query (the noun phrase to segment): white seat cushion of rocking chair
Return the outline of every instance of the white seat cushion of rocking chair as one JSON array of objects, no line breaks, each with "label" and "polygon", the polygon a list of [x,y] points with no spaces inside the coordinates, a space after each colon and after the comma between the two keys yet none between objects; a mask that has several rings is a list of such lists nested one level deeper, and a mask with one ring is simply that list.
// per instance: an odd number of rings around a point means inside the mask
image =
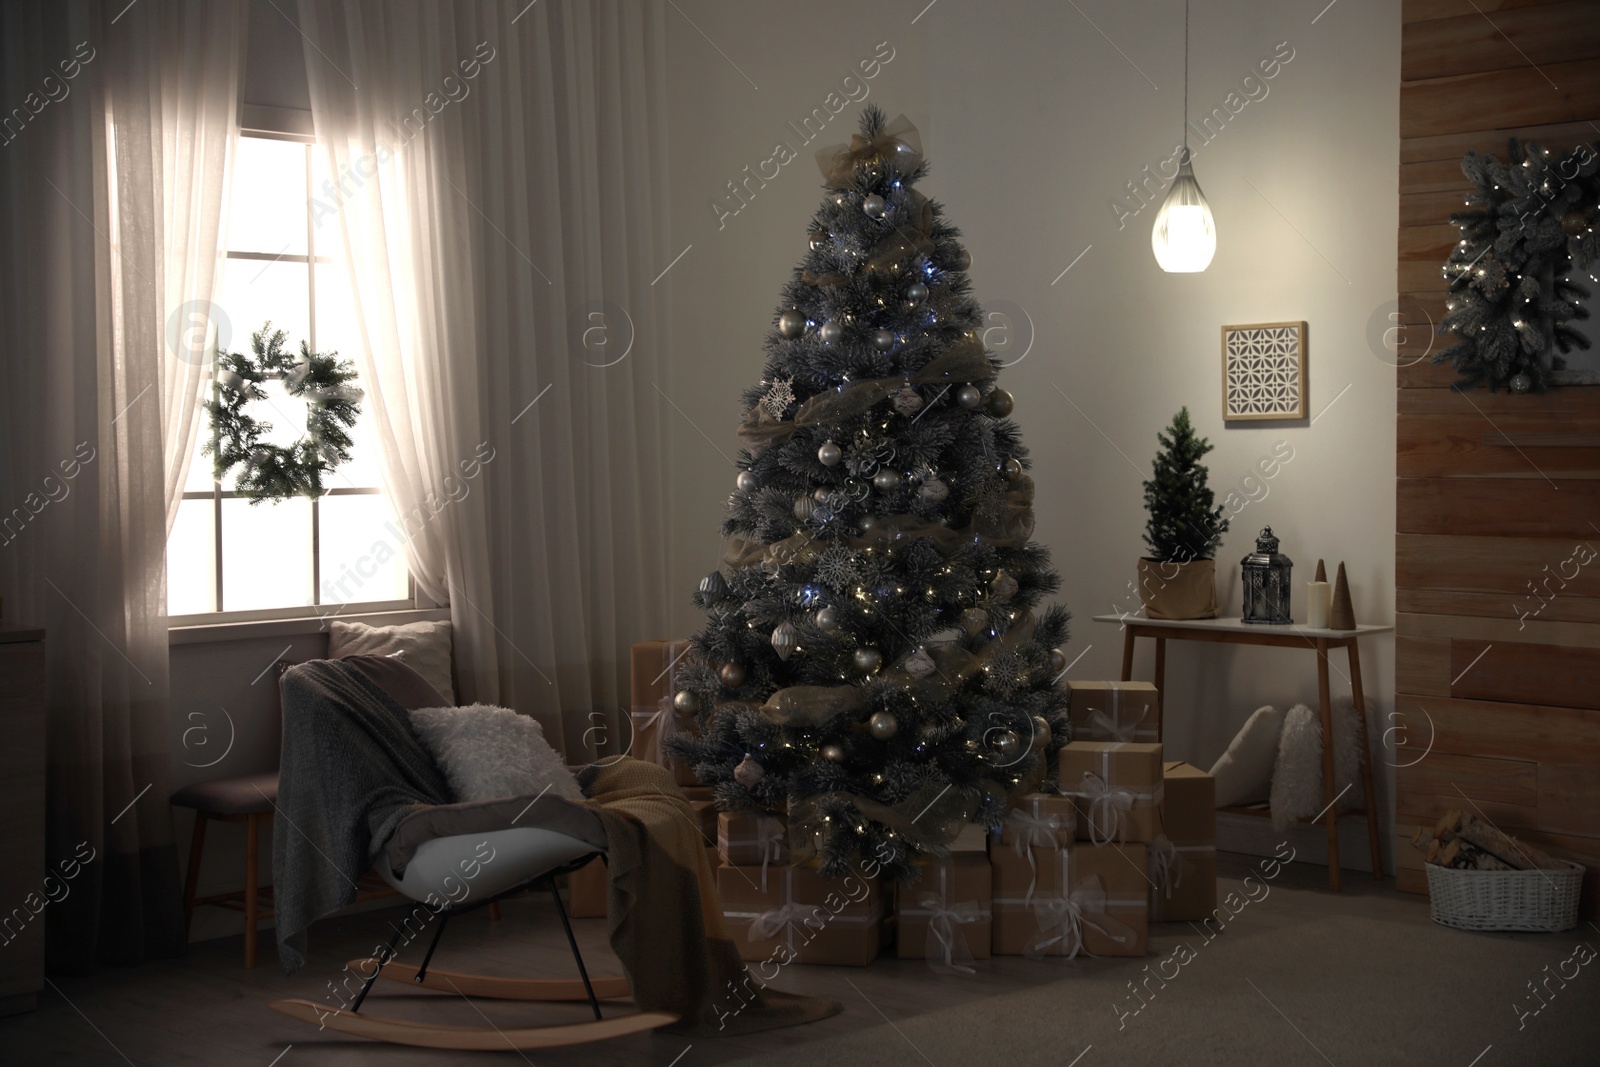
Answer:
[{"label": "white seat cushion of rocking chair", "polygon": [[490,898],[569,862],[597,851],[592,842],[534,825],[433,838],[418,845],[402,876],[394,875],[387,853],[380,854],[377,867],[386,880],[411,899],[460,906]]}]

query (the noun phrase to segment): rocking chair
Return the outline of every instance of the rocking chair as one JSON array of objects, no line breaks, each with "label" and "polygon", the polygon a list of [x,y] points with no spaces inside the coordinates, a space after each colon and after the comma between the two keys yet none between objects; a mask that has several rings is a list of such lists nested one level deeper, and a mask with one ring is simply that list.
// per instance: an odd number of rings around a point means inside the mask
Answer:
[{"label": "rocking chair", "polygon": [[[535,797],[503,802],[436,805],[409,816],[398,825],[386,845],[402,838],[415,845],[401,873],[395,872],[389,847],[379,852],[375,869],[399,892],[417,903],[426,917],[412,936],[430,921],[436,925],[420,966],[395,963],[397,948],[410,920],[396,924],[393,936],[378,956],[350,961],[349,969],[365,979],[347,1009],[299,998],[276,1000],[269,1007],[293,1018],[355,1036],[397,1044],[458,1050],[531,1050],[579,1044],[647,1031],[679,1021],[675,1014],[651,1011],[603,1018],[599,1001],[628,998],[631,994],[626,978],[590,978],[555,880],[604,853],[593,842],[605,839],[597,817],[582,807],[567,806],[554,826],[512,825],[526,813],[536,816]],[[578,979],[523,979],[431,970],[429,964],[450,919],[530,890],[549,891],[578,969]],[[588,1001],[594,1021],[526,1027],[460,1026],[389,1018],[359,1011],[379,976],[428,989],[492,999],[563,1002]],[[470,811],[473,833],[434,833],[463,810]],[[481,828],[486,811],[504,811],[499,828]],[[407,701],[392,684],[384,686],[404,707],[427,706]],[[593,829],[574,826],[574,815],[593,820]]]}]

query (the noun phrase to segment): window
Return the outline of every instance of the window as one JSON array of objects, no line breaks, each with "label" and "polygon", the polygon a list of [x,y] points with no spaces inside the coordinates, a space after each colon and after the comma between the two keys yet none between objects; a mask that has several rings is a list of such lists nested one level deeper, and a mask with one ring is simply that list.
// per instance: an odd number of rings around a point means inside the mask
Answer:
[{"label": "window", "polygon": [[[220,481],[213,477],[213,457],[202,452],[212,437],[208,419],[203,414],[179,515],[168,542],[168,610],[175,625],[414,607],[414,594],[403,551],[404,535],[381,488],[369,415],[364,411],[353,430],[352,460],[334,472],[324,497],[255,504],[234,490],[233,472]],[[267,321],[286,332],[292,349],[305,339],[314,351],[353,354],[357,342],[337,227],[326,218],[320,228],[309,218],[307,190],[322,187],[322,156],[303,138],[248,136],[241,138],[233,181],[226,260],[211,317],[221,348],[248,353],[252,334]],[[268,383],[268,396],[250,414],[272,425],[272,443],[287,445],[305,433],[306,404],[290,398],[281,383]]]}]

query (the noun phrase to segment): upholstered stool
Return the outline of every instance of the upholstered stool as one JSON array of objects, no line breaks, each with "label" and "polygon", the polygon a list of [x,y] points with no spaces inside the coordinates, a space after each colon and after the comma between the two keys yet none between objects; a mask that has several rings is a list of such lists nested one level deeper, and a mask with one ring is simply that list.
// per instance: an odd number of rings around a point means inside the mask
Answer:
[{"label": "upholstered stool", "polygon": [[[195,810],[195,818],[184,896],[186,935],[190,926],[194,909],[201,905],[214,905],[241,911],[245,917],[244,962],[247,969],[256,966],[256,933],[258,921],[273,916],[271,908],[261,906],[260,897],[263,893],[271,901],[272,889],[258,887],[259,837],[261,827],[273,823],[278,787],[278,771],[274,771],[197,783],[173,793],[171,803]],[[196,895],[208,819],[244,824],[246,834],[245,889],[202,897]]]}]

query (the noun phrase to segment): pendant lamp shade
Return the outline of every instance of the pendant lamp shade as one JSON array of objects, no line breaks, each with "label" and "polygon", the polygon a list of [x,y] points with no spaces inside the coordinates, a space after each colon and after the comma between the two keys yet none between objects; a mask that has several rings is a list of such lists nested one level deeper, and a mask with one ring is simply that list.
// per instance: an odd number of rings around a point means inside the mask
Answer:
[{"label": "pendant lamp shade", "polygon": [[1177,273],[1200,272],[1207,268],[1215,253],[1217,240],[1214,217],[1192,171],[1187,148],[1185,148],[1179,170],[1155,220],[1152,232],[1152,248],[1159,265],[1164,271]]}]

